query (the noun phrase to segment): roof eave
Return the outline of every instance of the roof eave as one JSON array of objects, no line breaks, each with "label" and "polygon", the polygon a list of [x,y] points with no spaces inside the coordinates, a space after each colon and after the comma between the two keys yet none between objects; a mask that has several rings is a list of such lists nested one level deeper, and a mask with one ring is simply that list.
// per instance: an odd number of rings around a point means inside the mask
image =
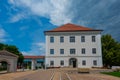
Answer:
[{"label": "roof eave", "polygon": [[48,32],[77,32],[88,31],[86,32],[91,31],[104,31],[102,30],[71,30],[67,31],[68,30],[64,31],[44,31],[44,34]]}]

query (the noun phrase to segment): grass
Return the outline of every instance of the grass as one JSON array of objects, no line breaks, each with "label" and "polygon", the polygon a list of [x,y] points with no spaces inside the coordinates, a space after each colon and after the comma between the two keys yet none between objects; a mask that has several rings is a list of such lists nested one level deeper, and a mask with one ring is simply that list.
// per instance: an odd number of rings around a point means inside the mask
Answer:
[{"label": "grass", "polygon": [[112,75],[113,76],[120,77],[120,72],[102,72],[102,74]]}]

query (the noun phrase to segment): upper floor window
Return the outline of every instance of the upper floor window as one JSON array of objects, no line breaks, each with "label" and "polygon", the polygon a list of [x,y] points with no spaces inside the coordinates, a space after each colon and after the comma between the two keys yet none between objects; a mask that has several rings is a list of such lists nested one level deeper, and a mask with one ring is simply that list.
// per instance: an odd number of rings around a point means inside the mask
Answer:
[{"label": "upper floor window", "polygon": [[81,36],[81,42],[85,42],[85,36]]},{"label": "upper floor window", "polygon": [[82,54],[85,54],[85,48],[82,48]]},{"label": "upper floor window", "polygon": [[70,42],[75,42],[75,36],[70,36]]},{"label": "upper floor window", "polygon": [[61,60],[60,63],[61,66],[65,65],[64,64],[64,60]]},{"label": "upper floor window", "polygon": [[96,37],[94,36],[92,36],[92,42],[96,42]]},{"label": "upper floor window", "polygon": [[86,65],[86,61],[84,59],[82,62],[82,65],[86,66],[84,65]]},{"label": "upper floor window", "polygon": [[54,37],[50,37],[50,43],[54,43]]},{"label": "upper floor window", "polygon": [[93,60],[93,65],[96,66],[97,64],[97,60]]},{"label": "upper floor window", "polygon": [[64,49],[60,49],[60,54],[64,54]]},{"label": "upper floor window", "polygon": [[54,49],[50,49],[50,54],[54,54]]},{"label": "upper floor window", "polygon": [[64,36],[63,38],[61,35],[60,40],[61,43],[64,42]]},{"label": "upper floor window", "polygon": [[54,61],[50,61],[50,66],[54,66]]},{"label": "upper floor window", "polygon": [[75,54],[76,53],[75,49],[70,49],[70,54]]},{"label": "upper floor window", "polygon": [[92,53],[95,54],[96,54],[96,48],[92,48]]}]

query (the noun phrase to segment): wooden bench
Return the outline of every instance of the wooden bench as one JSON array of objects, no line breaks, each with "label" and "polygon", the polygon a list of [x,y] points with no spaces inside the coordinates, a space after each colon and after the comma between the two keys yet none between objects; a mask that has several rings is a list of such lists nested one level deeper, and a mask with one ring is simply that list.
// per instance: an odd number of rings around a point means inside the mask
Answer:
[{"label": "wooden bench", "polygon": [[90,69],[88,68],[78,68],[78,73],[89,73],[90,71]]}]

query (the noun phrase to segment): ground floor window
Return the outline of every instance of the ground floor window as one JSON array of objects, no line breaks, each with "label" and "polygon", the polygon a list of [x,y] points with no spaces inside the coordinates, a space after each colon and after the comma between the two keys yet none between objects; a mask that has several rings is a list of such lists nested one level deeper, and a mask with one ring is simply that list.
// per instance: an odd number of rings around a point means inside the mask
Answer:
[{"label": "ground floor window", "polygon": [[84,66],[86,65],[86,61],[84,59],[82,62],[83,67]]},{"label": "ground floor window", "polygon": [[60,63],[61,66],[65,65],[64,64],[64,60],[61,60]]},{"label": "ground floor window", "polygon": [[93,65],[96,66],[97,64],[97,60],[93,60]]},{"label": "ground floor window", "polygon": [[50,66],[54,66],[54,61],[50,61]]}]

